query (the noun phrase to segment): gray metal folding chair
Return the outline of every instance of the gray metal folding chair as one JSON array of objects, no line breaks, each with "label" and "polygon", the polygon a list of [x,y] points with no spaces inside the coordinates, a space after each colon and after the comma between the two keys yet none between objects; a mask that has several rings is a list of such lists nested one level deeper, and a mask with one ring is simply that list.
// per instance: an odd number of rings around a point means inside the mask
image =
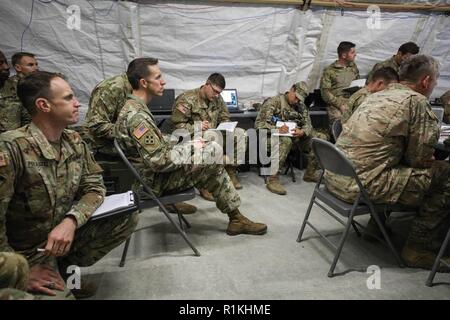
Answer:
[{"label": "gray metal folding chair", "polygon": [[[392,252],[400,266],[404,266],[403,262],[393,245],[379,214],[394,211],[409,211],[412,209],[397,205],[374,205],[371,200],[367,192],[360,181],[351,163],[341,151],[329,142],[316,138],[312,138],[312,148],[320,166],[323,170],[320,178],[316,185],[308,208],[297,239],[297,243],[301,241],[306,225],[310,226],[317,233],[332,247],[337,251],[327,276],[333,277],[335,268],[347,237],[352,226],[359,237],[361,235],[357,227],[366,228],[353,219],[356,216],[368,214],[375,220],[381,231],[385,241],[373,235],[376,238],[387,245]],[[322,185],[323,177],[325,170],[341,175],[351,177],[355,180],[360,190],[356,200],[352,203],[345,202],[337,198],[332,194]],[[314,203],[343,225],[345,228],[337,247],[308,220],[310,215]],[[336,213],[348,219],[345,221],[334,213]]]},{"label": "gray metal folding chair", "polygon": [[[144,209],[158,206],[169,221],[175,228],[185,241],[191,248],[196,256],[200,256],[199,252],[189,239],[186,234],[183,227],[183,222],[188,229],[191,226],[181,213],[178,212],[179,226],[170,215],[165,206],[165,205],[172,204],[193,199],[195,196],[195,189],[191,188],[183,191],[172,194],[168,194],[161,197],[156,197],[152,190],[145,182],[139,174],[135,167],[131,164],[118,143],[116,139],[114,141],[114,146],[119,155],[134,177],[141,185],[145,194],[145,199],[140,198],[138,202],[140,211]],[[130,240],[130,238],[126,240],[120,264],[122,267],[125,263],[126,257]]]},{"label": "gray metal folding chair", "polygon": [[434,285],[433,281],[436,273],[441,263],[445,264],[448,268],[450,265],[444,260],[442,258],[447,248],[448,244],[450,240],[450,229],[449,229],[445,238],[442,244],[439,252],[435,260],[434,264],[426,282],[427,286],[431,287]]},{"label": "gray metal folding chair", "polygon": [[337,141],[338,138],[342,131],[342,124],[340,120],[335,120],[332,125],[332,134],[335,141]]}]

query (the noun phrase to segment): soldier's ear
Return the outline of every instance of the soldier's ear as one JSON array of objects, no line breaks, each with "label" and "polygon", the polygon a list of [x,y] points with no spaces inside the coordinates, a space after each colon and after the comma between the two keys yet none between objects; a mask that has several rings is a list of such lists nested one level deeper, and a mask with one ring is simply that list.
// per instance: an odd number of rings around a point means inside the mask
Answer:
[{"label": "soldier's ear", "polygon": [[51,111],[51,107],[47,99],[43,98],[37,98],[35,102],[36,108],[42,112],[46,113]]}]

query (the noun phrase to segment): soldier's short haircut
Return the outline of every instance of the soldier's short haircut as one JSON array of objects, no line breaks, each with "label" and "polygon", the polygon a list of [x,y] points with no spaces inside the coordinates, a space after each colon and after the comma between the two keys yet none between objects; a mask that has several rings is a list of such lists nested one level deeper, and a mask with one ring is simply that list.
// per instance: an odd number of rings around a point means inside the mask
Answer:
[{"label": "soldier's short haircut", "polygon": [[148,66],[150,66],[158,64],[158,59],[149,57],[145,57],[143,58],[137,58],[130,62],[128,66],[127,73],[127,77],[133,89],[139,89],[139,80],[149,76],[150,72]]},{"label": "soldier's short haircut", "polygon": [[400,52],[403,54],[408,54],[406,53],[414,54],[418,54],[420,49],[418,45],[416,43],[412,42],[408,42],[401,45],[398,50]]},{"label": "soldier's short haircut", "polygon": [[337,51],[339,57],[346,53],[347,53],[353,48],[356,46],[354,43],[346,41],[342,41],[338,46]]},{"label": "soldier's short haircut", "polygon": [[39,98],[52,99],[51,85],[51,81],[55,78],[59,78],[66,79],[62,74],[43,71],[38,71],[28,75],[22,79],[18,83],[17,90],[17,94],[22,104],[27,110],[31,114],[29,115],[34,115],[36,112],[35,101]]},{"label": "soldier's short haircut", "polygon": [[35,55],[31,53],[27,52],[18,52],[14,54],[13,55],[11,58],[11,62],[13,66],[20,63],[20,60],[24,57],[28,57],[35,58]]},{"label": "soldier's short haircut", "polygon": [[372,74],[369,80],[369,82],[380,80],[384,80],[387,84],[393,81],[399,82],[399,76],[398,74],[393,68],[389,67],[384,67],[379,69],[378,69],[374,72]]},{"label": "soldier's short haircut", "polygon": [[423,76],[432,75],[438,76],[439,68],[438,63],[433,57],[425,55],[413,55],[403,62],[400,67],[399,74],[400,81],[405,81],[413,83],[416,83],[421,80]]},{"label": "soldier's short haircut", "polygon": [[222,90],[225,89],[226,83],[225,79],[223,75],[219,73],[214,73],[210,75],[207,80],[208,81],[213,84],[219,86]]}]

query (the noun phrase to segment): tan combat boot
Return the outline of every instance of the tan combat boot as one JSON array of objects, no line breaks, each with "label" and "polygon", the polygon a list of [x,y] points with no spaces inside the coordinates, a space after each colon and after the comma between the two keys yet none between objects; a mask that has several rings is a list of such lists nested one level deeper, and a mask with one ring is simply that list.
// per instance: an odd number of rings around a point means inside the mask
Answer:
[{"label": "tan combat boot", "polygon": [[307,167],[304,174],[303,179],[306,182],[318,182],[320,177],[320,174],[318,170],[318,165],[316,159],[312,157],[309,157]]},{"label": "tan combat boot", "polygon": [[[430,270],[434,263],[437,255],[433,252],[425,249],[423,246],[407,241],[402,251],[401,256],[404,261],[408,267],[415,268],[421,268]],[[438,272],[450,273],[450,268],[441,263],[438,269]],[[450,257],[443,257],[442,259],[448,264],[450,264]]]},{"label": "tan combat boot", "polygon": [[276,194],[283,195],[284,195],[287,193],[280,183],[279,178],[277,175],[272,175],[274,176],[269,176],[267,179],[266,187],[272,192]]},{"label": "tan combat boot", "polygon": [[226,166],[225,168],[236,190],[237,189],[242,189],[242,186],[237,177],[236,172],[236,167],[232,166]]},{"label": "tan combat boot", "polygon": [[229,224],[226,233],[231,236],[242,234],[261,235],[267,233],[267,226],[262,223],[256,223],[250,220],[241,214],[237,208],[229,214]]},{"label": "tan combat boot", "polygon": [[213,196],[208,190],[204,189],[199,189],[200,195],[203,198],[208,201],[215,201]]},{"label": "tan combat boot", "polygon": [[180,213],[184,215],[194,214],[197,210],[198,209],[194,206],[184,202],[179,202],[181,203],[169,204],[165,205],[165,207],[169,213],[173,213],[176,214]]}]

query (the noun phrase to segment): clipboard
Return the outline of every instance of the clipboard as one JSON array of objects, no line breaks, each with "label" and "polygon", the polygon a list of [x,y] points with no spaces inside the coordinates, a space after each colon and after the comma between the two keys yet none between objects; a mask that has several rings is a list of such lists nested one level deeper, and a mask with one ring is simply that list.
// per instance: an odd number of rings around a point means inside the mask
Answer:
[{"label": "clipboard", "polygon": [[136,195],[132,191],[128,191],[120,194],[115,194],[105,197],[104,201],[100,207],[93,213],[89,221],[94,221],[105,218],[117,215],[132,213],[139,210],[139,206]]}]

